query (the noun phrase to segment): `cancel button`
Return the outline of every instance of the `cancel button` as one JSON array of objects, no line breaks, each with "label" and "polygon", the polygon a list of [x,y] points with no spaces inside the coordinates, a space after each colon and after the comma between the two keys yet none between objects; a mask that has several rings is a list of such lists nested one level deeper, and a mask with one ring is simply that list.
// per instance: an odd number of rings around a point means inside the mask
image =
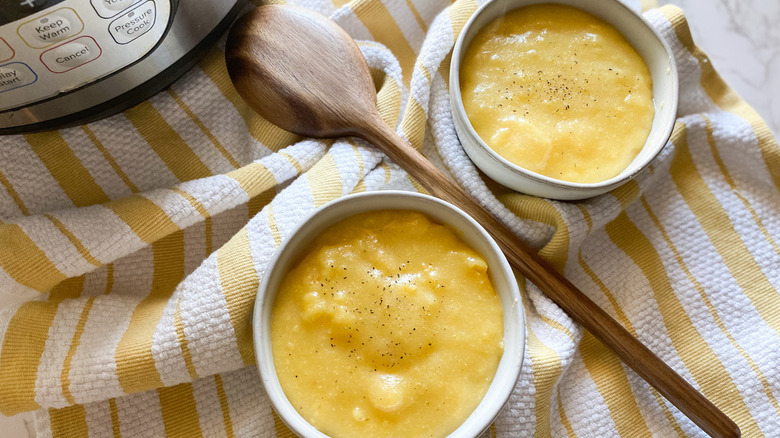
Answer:
[{"label": "cancel button", "polygon": [[92,37],[84,36],[48,50],[41,54],[41,60],[48,69],[55,73],[63,73],[97,59],[102,53],[101,49]]},{"label": "cancel button", "polygon": [[155,25],[156,13],[155,3],[150,0],[122,15],[110,23],[109,28],[109,32],[118,44],[127,44],[147,32]]}]

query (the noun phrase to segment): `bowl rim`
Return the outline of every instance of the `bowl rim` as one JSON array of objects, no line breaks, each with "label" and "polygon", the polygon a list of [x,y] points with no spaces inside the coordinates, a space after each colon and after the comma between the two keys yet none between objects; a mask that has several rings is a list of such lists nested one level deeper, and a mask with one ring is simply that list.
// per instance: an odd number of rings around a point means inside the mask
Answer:
[{"label": "bowl rim", "polygon": [[[270,345],[270,312],[276,293],[268,291],[274,278],[278,281],[295,258],[308,244],[308,238],[319,234],[326,228],[346,218],[363,212],[389,209],[412,210],[422,212],[436,221],[451,226],[462,239],[465,231],[476,231],[480,236],[473,238],[483,240],[495,256],[498,266],[491,265],[495,275],[505,279],[508,297],[503,297],[497,287],[504,317],[504,350],[490,386],[479,404],[457,429],[449,434],[449,438],[464,438],[476,436],[487,429],[506,403],[518,382],[523,364],[526,346],[526,335],[524,307],[517,282],[512,269],[498,245],[481,225],[455,205],[429,195],[399,190],[365,192],[343,196],[331,201],[314,210],[301,221],[280,244],[269,261],[260,281],[253,311],[252,327],[256,364],[264,389],[280,419],[298,436],[313,438],[329,437],[315,428],[298,413],[286,397],[277,378]],[[422,204],[451,215],[452,222],[435,217],[417,206]],[[506,342],[507,334],[511,334],[507,321],[514,327],[516,342],[512,343]],[[345,209],[345,204],[359,206],[354,210]],[[462,221],[461,226],[453,225],[454,220]],[[320,214],[328,212],[330,217]],[[405,207],[395,207],[396,203]],[[483,255],[487,259],[492,257]]]},{"label": "bowl rim", "polygon": [[[679,78],[677,64],[670,45],[642,14],[637,12],[619,0],[486,0],[472,15],[463,26],[454,44],[449,71],[449,90],[451,110],[463,120],[462,127],[455,123],[456,130],[465,129],[471,141],[475,142],[483,153],[481,155],[505,170],[529,179],[538,184],[576,192],[594,192],[603,193],[624,184],[646,168],[655,157],[661,152],[668,142],[675,125],[677,109],[679,102]],[[634,167],[630,172],[621,171],[618,175],[603,181],[588,183],[580,183],[562,180],[543,175],[514,164],[494,151],[476,132],[465,111],[460,88],[460,66],[463,55],[467,47],[464,42],[475,22],[482,15],[499,3],[512,3],[507,12],[527,6],[542,4],[556,4],[567,5],[591,13],[579,5],[585,2],[597,3],[611,2],[614,7],[619,7],[635,18],[638,24],[650,31],[663,48],[669,62],[669,76],[671,83],[671,102],[663,102],[671,107],[663,111],[673,114],[659,129],[659,141],[653,145],[654,149],[641,161],[636,163],[632,162],[628,165]],[[616,25],[601,17],[596,17],[614,26]],[[467,143],[459,137],[461,143]],[[644,149],[649,145],[645,144]]]}]

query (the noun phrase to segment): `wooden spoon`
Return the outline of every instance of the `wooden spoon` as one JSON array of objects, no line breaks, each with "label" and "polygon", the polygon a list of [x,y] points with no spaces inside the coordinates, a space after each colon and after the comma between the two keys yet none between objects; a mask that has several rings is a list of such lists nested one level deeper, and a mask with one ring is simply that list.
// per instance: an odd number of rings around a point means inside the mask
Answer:
[{"label": "wooden spoon", "polygon": [[362,138],[377,147],[403,168],[432,194],[456,205],[473,217],[493,236],[512,266],[535,284],[582,326],[615,352],[617,356],[711,436],[740,437],[739,427],[585,295],[541,258],[527,245],[391,129],[381,118],[376,107],[376,93],[366,61],[353,39],[334,22],[324,16],[299,7],[270,5],[260,7],[242,17],[233,27],[227,40],[226,59],[229,74],[239,93],[250,106],[262,116],[279,127],[303,136],[318,138],[353,136]]}]

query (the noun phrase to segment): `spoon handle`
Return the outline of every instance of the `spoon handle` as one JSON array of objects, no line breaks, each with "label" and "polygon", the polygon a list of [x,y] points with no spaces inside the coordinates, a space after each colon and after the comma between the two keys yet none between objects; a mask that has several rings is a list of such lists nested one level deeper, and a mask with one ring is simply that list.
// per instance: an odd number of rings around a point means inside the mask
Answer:
[{"label": "spoon handle", "polygon": [[459,207],[471,216],[491,234],[506,256],[510,264],[554,301],[576,321],[613,351],[619,358],[708,434],[717,437],[740,437],[740,430],[736,424],[644,345],[630,334],[626,329],[591,300],[580,290],[540,257],[523,241],[474,200],[459,186],[451,180],[414,148],[385,124],[377,115],[371,122],[354,134],[376,146],[397,163],[403,163],[402,167],[432,194]]}]

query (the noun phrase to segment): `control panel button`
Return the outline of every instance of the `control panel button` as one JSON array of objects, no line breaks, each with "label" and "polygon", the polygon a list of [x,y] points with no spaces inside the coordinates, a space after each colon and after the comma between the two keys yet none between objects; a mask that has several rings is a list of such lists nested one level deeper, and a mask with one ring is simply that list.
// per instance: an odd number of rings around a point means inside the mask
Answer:
[{"label": "control panel button", "polygon": [[5,0],[0,7],[0,25],[10,23],[14,21],[19,20],[39,12],[58,3],[65,1],[66,0]]},{"label": "control panel button", "polygon": [[19,0],[17,8],[22,9],[26,9],[31,10],[43,7],[48,3],[48,0]]},{"label": "control panel button", "polygon": [[37,76],[26,64],[18,62],[0,65],[0,93],[8,91],[25,86],[29,85],[37,81]]},{"label": "control panel button", "polygon": [[73,9],[69,8],[61,8],[22,24],[18,27],[17,31],[20,36],[30,47],[37,48],[43,48],[71,37],[81,32],[84,28],[84,23]]},{"label": "control panel button", "polygon": [[3,62],[9,60],[15,56],[15,52],[6,41],[2,38],[0,38],[0,62]]},{"label": "control panel button", "polygon": [[141,1],[142,0],[91,0],[91,3],[97,14],[103,18],[109,18],[114,16],[125,10],[131,6]]},{"label": "control panel button", "polygon": [[156,18],[156,12],[155,3],[150,0],[137,7],[123,14],[109,24],[109,32],[118,44],[126,44],[134,40],[150,30],[154,26]]},{"label": "control panel button", "polygon": [[12,1],[10,7],[15,7],[16,9],[28,12],[42,9],[44,7],[49,3],[48,0],[15,0],[17,1]]},{"label": "control panel button", "polygon": [[47,50],[41,54],[41,61],[48,69],[54,73],[63,73],[74,69],[90,62],[98,58],[102,54],[102,50],[94,39],[88,36],[83,36],[76,39]]}]

